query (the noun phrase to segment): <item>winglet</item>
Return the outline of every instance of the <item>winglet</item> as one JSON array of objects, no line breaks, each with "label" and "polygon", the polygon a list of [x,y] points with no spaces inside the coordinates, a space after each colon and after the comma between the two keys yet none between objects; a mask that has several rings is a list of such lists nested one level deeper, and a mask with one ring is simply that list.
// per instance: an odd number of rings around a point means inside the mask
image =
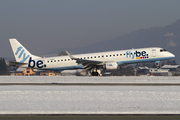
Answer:
[{"label": "winglet", "polygon": [[72,60],[76,60],[76,58],[71,55],[67,50],[66,52],[68,55]]}]

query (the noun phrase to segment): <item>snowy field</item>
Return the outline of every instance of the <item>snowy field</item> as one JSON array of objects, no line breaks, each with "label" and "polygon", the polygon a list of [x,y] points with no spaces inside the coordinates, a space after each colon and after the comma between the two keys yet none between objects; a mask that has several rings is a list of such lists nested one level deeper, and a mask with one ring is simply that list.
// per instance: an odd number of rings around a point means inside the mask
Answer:
[{"label": "snowy field", "polygon": [[[81,85],[77,86],[73,86],[41,85],[0,85],[0,114],[180,114],[180,86],[85,86]],[[84,82],[136,82],[157,82],[164,83],[162,82],[170,83],[172,82],[179,83],[179,77],[59,77],[16,77],[0,76],[0,83],[11,82],[11,83],[20,82]]]}]

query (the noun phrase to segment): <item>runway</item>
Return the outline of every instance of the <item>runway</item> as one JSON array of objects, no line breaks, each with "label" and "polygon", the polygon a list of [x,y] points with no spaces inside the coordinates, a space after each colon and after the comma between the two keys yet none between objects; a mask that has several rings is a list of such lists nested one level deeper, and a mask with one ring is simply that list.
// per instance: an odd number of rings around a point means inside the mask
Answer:
[{"label": "runway", "polygon": [[180,115],[178,114],[173,115],[169,114],[157,115],[156,114],[152,115],[136,115],[138,114],[132,115],[111,115],[113,114],[107,115],[88,115],[90,114],[84,115],[65,115],[67,114],[61,115],[50,115],[44,114],[46,115],[10,115],[0,116],[0,119],[7,120],[26,120],[24,119],[33,120],[57,120],[61,119],[66,120],[97,120],[95,119],[102,120],[117,120],[121,119],[126,120],[133,120],[131,119],[136,120],[178,120],[180,119]]},{"label": "runway", "polygon": [[0,86],[7,85],[50,85],[65,86],[180,86],[180,83],[0,83]]},{"label": "runway", "polygon": [[139,77],[134,76],[126,77],[89,77],[79,76],[81,77],[73,76],[0,76],[0,85],[51,85],[70,86],[82,85],[91,86],[180,86],[180,77],[153,77],[149,76]]}]

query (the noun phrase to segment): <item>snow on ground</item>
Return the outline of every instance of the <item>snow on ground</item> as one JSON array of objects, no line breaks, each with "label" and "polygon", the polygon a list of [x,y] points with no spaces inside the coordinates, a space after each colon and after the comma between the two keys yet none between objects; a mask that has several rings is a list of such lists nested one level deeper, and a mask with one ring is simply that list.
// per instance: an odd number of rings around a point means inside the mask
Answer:
[{"label": "snow on ground", "polygon": [[[68,86],[46,85],[34,85],[0,85],[0,114],[180,114],[180,86],[85,86],[81,85],[77,86]],[[117,82],[121,81],[126,82],[132,82],[136,81],[147,82],[151,81],[155,82],[157,81],[164,82],[170,82],[174,81],[178,82],[179,77],[38,77],[41,79],[31,79],[34,77],[15,77],[16,81],[21,82],[23,80],[27,82],[40,82],[41,80],[44,82],[51,82],[51,80],[58,82],[66,81],[73,82],[83,82],[81,81],[90,82],[87,80],[99,82],[110,82],[108,81]],[[5,82],[1,76],[0,78],[0,83]],[[9,82],[14,82],[13,80]]]}]

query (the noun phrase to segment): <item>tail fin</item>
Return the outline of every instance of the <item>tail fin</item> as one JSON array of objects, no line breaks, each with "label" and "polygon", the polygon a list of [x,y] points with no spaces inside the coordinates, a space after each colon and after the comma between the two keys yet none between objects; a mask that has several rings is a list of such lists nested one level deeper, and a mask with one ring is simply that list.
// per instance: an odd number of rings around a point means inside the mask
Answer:
[{"label": "tail fin", "polygon": [[28,63],[29,58],[32,57],[34,59],[40,58],[40,57],[33,55],[20,43],[15,39],[13,38],[11,39],[9,39],[13,52],[16,60],[16,62],[27,63]]}]

